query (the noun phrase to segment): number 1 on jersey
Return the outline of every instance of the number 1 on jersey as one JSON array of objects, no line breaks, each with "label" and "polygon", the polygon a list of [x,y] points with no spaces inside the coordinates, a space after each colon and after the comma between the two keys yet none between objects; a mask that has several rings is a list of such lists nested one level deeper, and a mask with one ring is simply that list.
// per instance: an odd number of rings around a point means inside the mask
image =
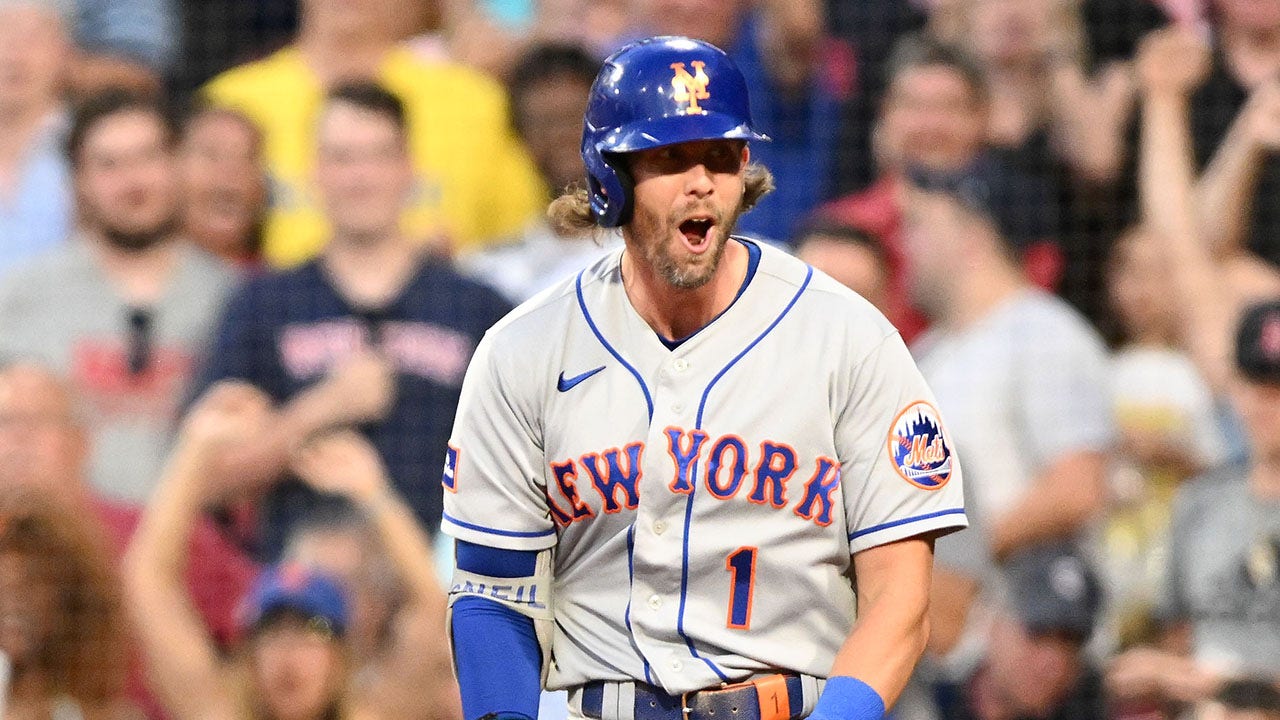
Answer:
[{"label": "number 1 on jersey", "polygon": [[737,629],[749,629],[753,595],[757,547],[745,546],[737,549],[727,557],[725,565],[731,576],[731,581],[727,627]]}]

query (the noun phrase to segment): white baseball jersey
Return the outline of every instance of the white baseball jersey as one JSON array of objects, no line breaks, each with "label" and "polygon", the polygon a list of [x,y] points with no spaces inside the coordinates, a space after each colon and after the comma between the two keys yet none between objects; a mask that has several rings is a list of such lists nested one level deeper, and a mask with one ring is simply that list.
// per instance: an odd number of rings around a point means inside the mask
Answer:
[{"label": "white baseball jersey", "polygon": [[555,549],[551,600],[555,623],[548,687],[570,687],[594,680],[641,680],[680,694],[764,671],[783,670],[825,677],[855,618],[851,553],[902,538],[965,526],[960,473],[932,397],[896,331],[871,305],[841,285],[781,251],[762,246],[757,270],[735,302],[710,324],[671,351],[635,311],[623,290],[619,249],[573,278],[529,300],[492,328],[478,347],[465,379],[445,472],[444,530],[462,541],[515,550]]}]

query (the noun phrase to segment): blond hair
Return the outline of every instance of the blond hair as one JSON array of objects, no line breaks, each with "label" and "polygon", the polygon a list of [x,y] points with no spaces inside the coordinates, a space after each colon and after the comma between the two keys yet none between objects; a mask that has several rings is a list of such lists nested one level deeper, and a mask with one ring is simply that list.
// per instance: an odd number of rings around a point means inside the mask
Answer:
[{"label": "blond hair", "polygon": [[[579,235],[597,228],[596,219],[591,211],[589,191],[578,184],[570,187],[551,202],[547,210],[547,217],[552,228],[557,233],[563,235]],[[754,207],[764,195],[772,191],[775,187],[774,179],[767,167],[756,163],[748,163],[743,172],[744,193],[739,204],[739,213],[743,213]]]}]

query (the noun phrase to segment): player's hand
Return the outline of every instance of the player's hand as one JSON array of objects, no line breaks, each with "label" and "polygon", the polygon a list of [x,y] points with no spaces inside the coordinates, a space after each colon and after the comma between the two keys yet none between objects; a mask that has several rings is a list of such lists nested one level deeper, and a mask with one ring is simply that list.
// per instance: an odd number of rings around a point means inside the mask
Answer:
[{"label": "player's hand", "polygon": [[207,458],[247,441],[260,434],[272,415],[272,402],[266,394],[250,383],[236,380],[225,380],[212,385],[191,407],[179,430],[178,445],[180,450]]},{"label": "player's hand", "polygon": [[1185,97],[1201,85],[1208,76],[1212,62],[1210,49],[1207,43],[1191,29],[1180,26],[1170,26],[1152,32],[1142,39],[1137,53],[1136,68],[1140,87],[1149,95],[1157,95]]},{"label": "player's hand", "polygon": [[370,350],[364,350],[339,364],[322,382],[321,388],[327,398],[333,417],[333,425],[356,424],[380,420],[387,415],[395,401],[396,389],[396,373],[392,364],[384,357]]},{"label": "player's hand", "polygon": [[305,443],[294,455],[291,468],[306,484],[317,490],[346,496],[357,502],[372,500],[388,490],[389,484],[385,468],[376,449],[365,437],[352,430],[341,430],[324,434]]}]

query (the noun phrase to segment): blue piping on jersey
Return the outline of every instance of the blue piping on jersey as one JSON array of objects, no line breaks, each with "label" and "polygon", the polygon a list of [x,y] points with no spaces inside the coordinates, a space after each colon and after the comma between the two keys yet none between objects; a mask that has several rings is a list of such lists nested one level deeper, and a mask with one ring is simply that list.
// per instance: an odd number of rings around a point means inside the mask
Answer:
[{"label": "blue piping on jersey", "polygon": [[856,531],[848,536],[849,541],[883,530],[911,523],[948,515],[959,514],[963,515],[965,512],[964,508],[952,508],[887,522],[868,528]]},{"label": "blue piping on jersey", "polygon": [[554,527],[544,531],[513,531],[501,530],[487,527],[462,521],[452,517],[446,513],[442,513],[443,518],[449,522],[463,528],[498,536],[522,538],[534,538],[551,536],[556,532]]},{"label": "blue piping on jersey", "polygon": [[[697,481],[692,484],[686,503],[682,555],[682,570],[680,599],[677,623],[677,631],[684,640],[692,656],[703,661],[723,682],[728,682],[730,678],[708,659],[699,655],[692,640],[684,631],[683,622],[686,605],[689,567],[689,543],[693,500],[697,489]],[[806,289],[812,278],[813,268],[808,266],[805,279],[793,297],[768,327],[715,375],[704,390],[696,417],[695,429],[701,430],[705,411],[710,392],[719,380],[739,361],[755,347],[776,327],[795,305]],[[698,461],[694,460],[690,476],[696,477]]]},{"label": "blue piping on jersey", "polygon": [[576,293],[579,306],[583,316],[589,327],[597,339],[610,354],[632,374],[640,386],[646,402],[649,421],[652,421],[654,409],[652,398],[648,389],[640,373],[617,352],[604,337],[593,320],[586,306],[582,289],[582,276],[586,271],[585,269],[578,274],[576,281]]},{"label": "blue piping on jersey", "polygon": [[626,537],[627,545],[628,580],[628,601],[624,613],[624,622],[636,653],[642,661],[647,683],[653,684],[649,664],[646,658],[635,643],[630,621],[631,597],[631,591],[633,586],[634,572],[633,556],[634,552],[634,533],[635,527],[633,522],[628,528]]}]

